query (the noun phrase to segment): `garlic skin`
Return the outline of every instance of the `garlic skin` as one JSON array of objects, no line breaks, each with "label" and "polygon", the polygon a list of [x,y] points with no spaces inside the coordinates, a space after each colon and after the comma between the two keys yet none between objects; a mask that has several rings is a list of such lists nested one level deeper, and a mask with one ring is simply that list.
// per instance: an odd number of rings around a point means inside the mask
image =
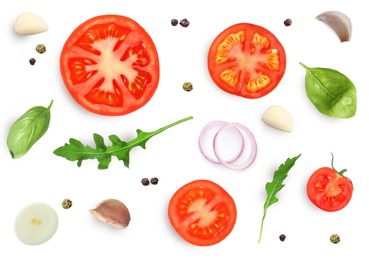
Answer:
[{"label": "garlic skin", "polygon": [[16,19],[14,28],[16,33],[20,35],[32,35],[40,33],[47,31],[49,27],[48,26],[46,22],[38,15],[33,13],[27,13],[27,12],[19,15]]},{"label": "garlic skin", "polygon": [[128,209],[125,205],[125,204],[120,201],[116,199],[108,199],[103,201],[99,204],[93,209],[89,210],[91,214],[99,220],[103,222],[113,226],[117,228],[123,229],[127,227],[129,224],[131,219],[129,210]]},{"label": "garlic skin", "polygon": [[262,120],[268,125],[276,129],[287,132],[291,132],[293,127],[292,126],[292,120],[289,113],[288,113],[286,109],[281,106],[277,105],[273,105],[269,107],[268,107],[262,116]]},{"label": "garlic skin", "polygon": [[349,17],[343,13],[338,11],[328,11],[320,14],[316,17],[316,19],[326,24],[327,25],[336,33],[342,43],[343,42],[350,41],[352,33],[352,26],[351,21]]}]

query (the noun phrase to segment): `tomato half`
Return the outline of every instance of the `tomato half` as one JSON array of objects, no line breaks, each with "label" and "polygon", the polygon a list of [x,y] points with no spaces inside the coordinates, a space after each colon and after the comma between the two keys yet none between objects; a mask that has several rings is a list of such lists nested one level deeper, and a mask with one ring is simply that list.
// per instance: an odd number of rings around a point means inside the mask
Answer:
[{"label": "tomato half", "polygon": [[235,224],[237,216],[237,211],[235,203],[232,197],[219,185],[209,180],[196,180],[183,186],[176,191],[169,202],[168,211],[169,220],[171,224],[176,231],[185,241],[198,246],[209,246],[218,243],[226,238],[232,230]]},{"label": "tomato half", "polygon": [[65,43],[60,56],[60,69],[62,78],[66,87],[71,95],[79,105],[94,113],[104,115],[122,115],[130,113],[144,106],[153,96],[157,88],[159,80],[159,60],[155,45],[148,33],[136,22],[130,18],[118,15],[104,15],[91,18],[80,25],[73,31]]},{"label": "tomato half", "polygon": [[315,171],[310,177],[307,184],[307,194],[312,203],[322,210],[331,212],[341,210],[348,204],[351,199],[353,191],[353,185],[350,179],[338,173],[335,169],[327,167],[322,167]]},{"label": "tomato half", "polygon": [[266,95],[276,88],[285,73],[286,65],[286,56],[285,51],[282,45],[275,35],[268,30],[260,26],[247,23],[240,23],[231,26],[226,29],[217,36],[211,45],[208,55],[208,69],[211,77],[217,86],[226,92],[247,98],[254,99],[262,97]]}]

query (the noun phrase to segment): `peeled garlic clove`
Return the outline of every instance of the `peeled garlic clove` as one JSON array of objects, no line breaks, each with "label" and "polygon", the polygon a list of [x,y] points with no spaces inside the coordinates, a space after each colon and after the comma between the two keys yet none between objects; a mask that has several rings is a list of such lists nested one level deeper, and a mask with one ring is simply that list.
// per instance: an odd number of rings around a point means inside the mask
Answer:
[{"label": "peeled garlic clove", "polygon": [[108,199],[103,201],[99,204],[95,208],[90,210],[90,213],[98,219],[103,222],[122,229],[128,226],[131,220],[129,211],[125,204],[118,200],[114,199]]},{"label": "peeled garlic clove", "polygon": [[20,35],[31,35],[40,33],[44,32],[48,30],[48,26],[44,20],[38,15],[33,13],[22,13],[16,18],[15,27],[15,32]]},{"label": "peeled garlic clove", "polygon": [[292,130],[292,121],[290,115],[287,111],[287,110],[282,107],[278,105],[272,105],[263,113],[262,120],[268,125],[279,130],[287,132],[291,132]]},{"label": "peeled garlic clove", "polygon": [[336,33],[339,38],[341,42],[350,41],[352,32],[352,26],[351,21],[349,17],[343,13],[338,11],[328,11],[320,14],[315,18],[320,21],[321,21],[327,25]]}]

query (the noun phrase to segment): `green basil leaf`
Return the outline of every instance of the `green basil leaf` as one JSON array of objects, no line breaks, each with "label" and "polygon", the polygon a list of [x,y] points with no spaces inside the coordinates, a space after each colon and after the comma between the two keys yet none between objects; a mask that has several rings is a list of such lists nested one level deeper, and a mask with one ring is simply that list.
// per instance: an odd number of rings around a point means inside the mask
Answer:
[{"label": "green basil leaf", "polygon": [[336,70],[328,68],[310,68],[301,63],[300,64],[306,69],[305,84],[306,93],[308,97],[320,113],[331,117],[340,118],[349,118],[355,115],[357,107],[356,88],[350,79],[340,72]]},{"label": "green basil leaf", "polygon": [[50,109],[52,105],[53,99],[47,108],[41,106],[37,106],[33,107],[26,112],[14,122],[10,128],[7,138],[7,145],[10,153],[13,159],[19,158],[26,154],[35,143],[45,134],[48,129],[50,120]]}]

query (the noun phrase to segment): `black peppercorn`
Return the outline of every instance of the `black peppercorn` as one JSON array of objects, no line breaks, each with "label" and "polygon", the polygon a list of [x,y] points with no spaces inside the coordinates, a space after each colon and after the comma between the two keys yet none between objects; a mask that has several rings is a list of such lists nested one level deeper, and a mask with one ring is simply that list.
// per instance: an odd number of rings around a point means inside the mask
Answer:
[{"label": "black peppercorn", "polygon": [[171,23],[173,26],[177,26],[178,24],[178,20],[177,19],[173,19],[172,18]]},{"label": "black peppercorn", "polygon": [[188,27],[190,24],[190,22],[185,18],[180,21],[180,25],[183,27]]},{"label": "black peppercorn", "polygon": [[145,186],[149,185],[150,182],[148,178],[142,178],[141,183],[143,183],[141,184]]},{"label": "black peppercorn", "polygon": [[292,24],[292,20],[290,19],[286,19],[284,22],[285,27],[286,26],[290,26]]},{"label": "black peppercorn", "polygon": [[284,241],[286,238],[287,237],[283,234],[282,233],[279,237],[280,241]]},{"label": "black peppercorn", "polygon": [[154,185],[158,184],[159,180],[157,177],[154,177],[150,179],[150,183]]},{"label": "black peppercorn", "polygon": [[29,61],[30,64],[33,65],[35,64],[36,60],[35,58],[31,58]]}]

